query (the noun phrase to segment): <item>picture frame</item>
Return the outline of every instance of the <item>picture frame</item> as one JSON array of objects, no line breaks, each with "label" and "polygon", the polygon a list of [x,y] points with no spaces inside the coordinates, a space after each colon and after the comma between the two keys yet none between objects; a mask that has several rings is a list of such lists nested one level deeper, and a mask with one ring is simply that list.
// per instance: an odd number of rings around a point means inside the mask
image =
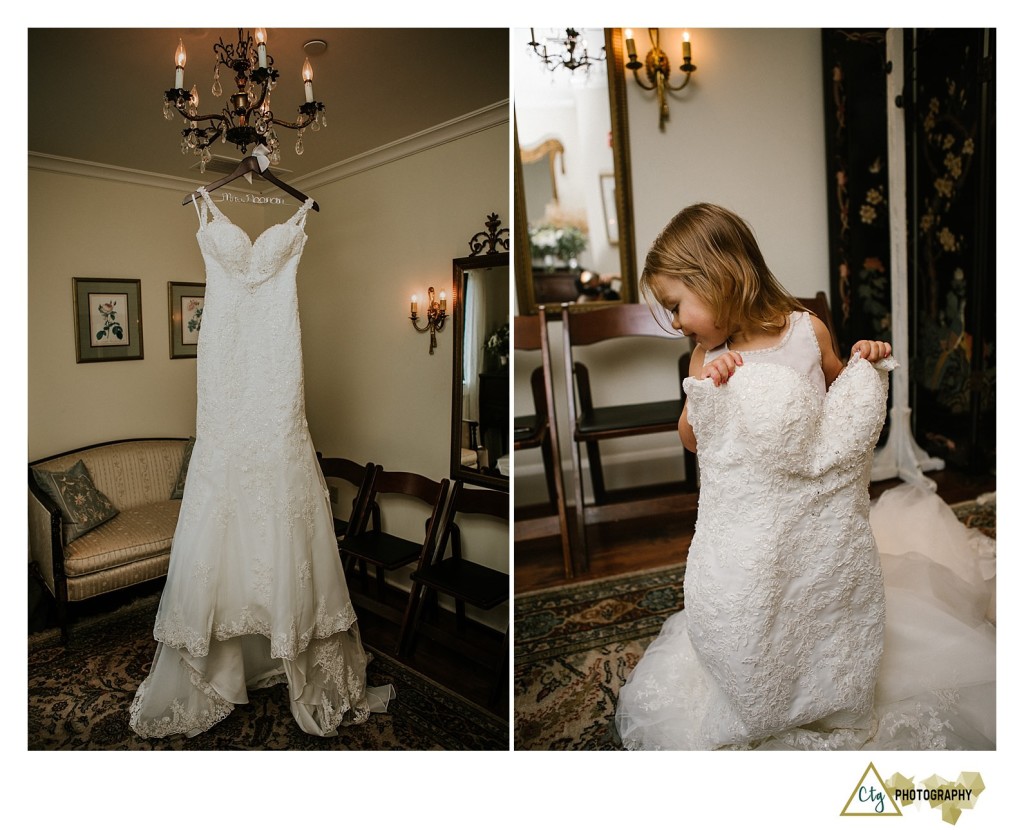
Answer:
[{"label": "picture frame", "polygon": [[81,363],[127,360],[140,360],[144,358],[141,280],[113,278],[77,278],[73,279],[76,362]]},{"label": "picture frame", "polygon": [[168,282],[169,343],[170,359],[189,358],[196,358],[205,299],[206,284],[191,282]]},{"label": "picture frame", "polygon": [[619,245],[619,235],[618,230],[614,173],[599,173],[601,197],[606,230],[609,244],[615,246]]}]

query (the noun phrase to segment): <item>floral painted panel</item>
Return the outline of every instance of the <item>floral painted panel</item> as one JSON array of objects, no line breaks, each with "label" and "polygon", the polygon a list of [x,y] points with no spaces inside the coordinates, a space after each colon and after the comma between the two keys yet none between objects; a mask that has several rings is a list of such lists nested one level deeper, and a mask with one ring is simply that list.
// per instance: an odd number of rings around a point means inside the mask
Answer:
[{"label": "floral painted panel", "polygon": [[949,464],[977,469],[995,469],[995,122],[994,29],[920,29],[913,32],[914,71],[911,148],[914,162],[910,201],[911,239],[915,360],[912,366],[916,436],[929,453],[946,458]]},{"label": "floral painted panel", "polygon": [[823,36],[830,256],[830,304],[841,351],[846,354],[853,343],[862,338],[891,339],[887,143],[886,116],[885,29],[840,30],[824,29]]},{"label": "floral painted panel", "polygon": [[[995,91],[993,29],[908,30],[905,34],[908,200],[911,407],[916,440],[931,455],[945,459],[950,466],[978,470],[995,469],[995,244],[994,155]],[[891,339],[891,326],[885,36],[884,29],[823,30],[831,306],[841,350],[863,337]]]}]

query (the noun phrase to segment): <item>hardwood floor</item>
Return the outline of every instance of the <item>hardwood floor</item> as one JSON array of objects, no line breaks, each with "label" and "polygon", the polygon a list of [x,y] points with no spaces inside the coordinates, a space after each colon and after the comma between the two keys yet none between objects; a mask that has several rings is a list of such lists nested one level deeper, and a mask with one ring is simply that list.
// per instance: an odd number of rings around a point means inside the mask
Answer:
[{"label": "hardwood floor", "polygon": [[[571,580],[564,577],[561,565],[561,551],[557,536],[516,543],[515,548],[514,592],[518,594],[535,590],[684,563],[694,527],[695,515],[659,515],[651,516],[588,527],[588,543],[590,551],[590,571]],[[974,475],[946,469],[928,475],[936,482],[938,494],[948,503],[953,504],[975,498],[982,493],[996,491],[995,475]],[[887,481],[873,483],[870,488],[871,497],[875,498],[887,489],[902,483],[898,478]]]},{"label": "hardwood floor", "polygon": [[[440,608],[431,624],[418,639],[414,655],[400,662],[507,721],[509,714],[509,701],[507,675],[498,685],[498,694],[493,693],[493,664],[502,652],[502,633],[469,620],[463,631],[456,631],[455,615]],[[353,601],[357,608],[361,638],[366,645],[393,656],[398,639],[399,625],[396,619],[404,608],[405,592],[390,588],[385,598],[389,611],[382,615],[360,607],[360,598],[353,585]],[[112,595],[78,603],[72,620],[110,612],[142,597],[158,594],[162,587],[162,580]],[[56,614],[53,599],[31,574],[28,587],[29,634],[56,626]]]},{"label": "hardwood floor", "polygon": [[[506,720],[509,713],[507,666],[505,675],[495,684],[494,666],[503,660],[503,637],[501,633],[468,619],[463,629],[458,631],[454,614],[441,608],[421,631],[413,655],[400,660],[406,665]],[[356,605],[362,640],[377,649],[393,656],[397,645],[400,613],[404,611],[407,593],[389,586],[386,597],[387,614],[376,613],[359,597],[353,585],[353,601]]]}]

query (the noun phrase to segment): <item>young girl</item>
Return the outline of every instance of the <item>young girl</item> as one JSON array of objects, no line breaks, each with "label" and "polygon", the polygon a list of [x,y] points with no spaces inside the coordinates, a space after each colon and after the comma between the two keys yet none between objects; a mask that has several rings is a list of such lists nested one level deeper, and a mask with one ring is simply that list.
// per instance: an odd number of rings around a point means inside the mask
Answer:
[{"label": "young girl", "polygon": [[[980,749],[989,741],[973,712],[955,739],[934,725],[950,714],[930,692],[941,685],[909,688],[880,676],[884,637],[910,654],[927,646],[917,634],[894,640],[886,630],[886,594],[881,563],[869,520],[868,482],[872,452],[885,418],[888,370],[894,367],[888,342],[858,341],[845,368],[835,353],[827,327],[784,290],[767,267],[749,226],[733,212],[710,204],[696,204],[681,211],[660,234],[648,254],[640,285],[647,297],[670,314],[672,327],[695,341],[679,432],[684,445],[697,452],[702,477],[699,516],[687,559],[683,610],[669,619],[622,689],[615,721],[625,747],[656,749],[776,748],[833,749],[873,746],[926,748],[953,743]],[[994,685],[994,648],[973,617],[966,621],[927,601],[910,615],[912,624],[925,612],[933,626],[986,655],[958,685]],[[880,723],[876,691],[891,705]]]}]

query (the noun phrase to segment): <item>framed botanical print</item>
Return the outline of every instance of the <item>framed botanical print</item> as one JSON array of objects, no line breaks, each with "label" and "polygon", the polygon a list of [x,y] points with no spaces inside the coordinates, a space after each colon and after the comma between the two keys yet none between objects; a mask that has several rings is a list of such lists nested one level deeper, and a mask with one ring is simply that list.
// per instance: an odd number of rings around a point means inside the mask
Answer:
[{"label": "framed botanical print", "polygon": [[113,279],[73,278],[76,357],[77,363],[143,359],[141,281],[137,279]]},{"label": "framed botanical print", "polygon": [[170,358],[196,358],[205,299],[205,283],[168,282],[169,329]]}]

